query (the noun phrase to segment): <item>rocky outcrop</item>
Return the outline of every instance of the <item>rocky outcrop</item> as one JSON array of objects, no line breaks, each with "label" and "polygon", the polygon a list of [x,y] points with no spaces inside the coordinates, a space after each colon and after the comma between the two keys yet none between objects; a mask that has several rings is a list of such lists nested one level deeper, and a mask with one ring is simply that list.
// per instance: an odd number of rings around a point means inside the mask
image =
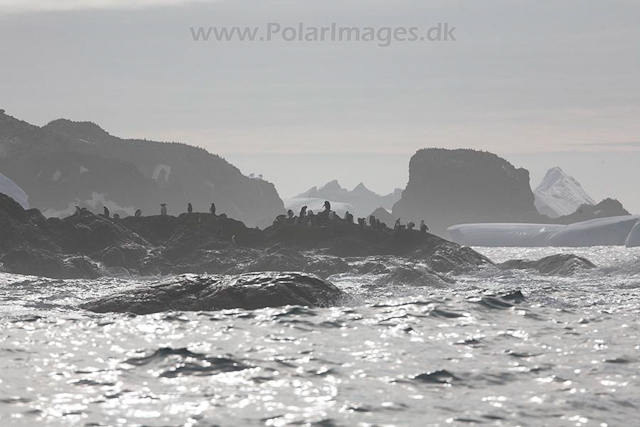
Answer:
[{"label": "rocky outcrop", "polygon": [[427,259],[436,259],[435,255],[456,259],[449,264],[450,268],[446,268],[444,263],[435,271],[444,272],[450,272],[457,266],[481,266],[491,261],[469,248],[465,248],[429,233],[422,233],[417,230],[375,230],[370,227],[363,228],[357,225],[344,222],[328,222],[311,227],[291,225],[281,221],[264,230],[268,242],[282,242],[293,248],[300,250],[315,250],[329,255],[341,257],[360,257],[378,255],[386,255]]},{"label": "rocky outcrop", "polygon": [[76,205],[102,212],[103,205],[122,216],[132,215],[136,209],[141,209],[147,215],[159,213],[159,203],[166,203],[170,213],[176,215],[186,211],[187,203],[192,203],[196,211],[208,212],[211,202],[216,203],[218,212],[240,219],[250,226],[265,226],[277,215],[284,211],[284,206],[273,185],[263,180],[245,176],[235,167],[220,157],[199,148],[177,143],[165,143],[143,140],[126,140],[111,135],[93,123],[56,120],[41,128],[4,115],[0,117],[0,169],[28,194],[30,205],[38,208],[48,216],[64,216],[72,214]]},{"label": "rocky outcrop", "polygon": [[397,218],[390,213],[385,208],[379,207],[366,217],[368,222],[370,216],[374,216],[375,218],[379,220],[389,228],[393,228]]},{"label": "rocky outcrop", "polygon": [[445,236],[447,227],[457,224],[485,222],[529,222],[540,217],[534,205],[534,196],[530,188],[528,171],[522,168],[518,169],[505,160],[492,153],[465,149],[453,150],[432,148],[419,150],[411,159],[409,169],[410,174],[409,181],[401,199],[393,206],[393,215],[402,218],[403,223],[412,220],[418,224],[423,218],[435,234]]},{"label": "rocky outcrop", "polygon": [[249,310],[290,305],[297,305],[314,307],[335,305],[346,295],[332,284],[316,277],[299,273],[248,273],[237,276],[200,276],[190,275],[180,276],[116,294],[83,304],[81,308],[98,313],[113,312],[128,312],[138,314],[147,314],[171,310],[190,311],[207,311],[239,308]]},{"label": "rocky outcrop", "polygon": [[597,268],[592,262],[585,258],[577,256],[573,254],[559,254],[548,256],[536,261],[526,260],[510,260],[497,265],[498,268],[505,270],[515,269],[520,270],[527,269],[534,270],[541,274],[557,276],[569,276],[581,271]]},{"label": "rocky outcrop", "polygon": [[25,210],[11,198],[0,194],[0,259],[3,271],[20,274],[32,274],[58,278],[92,278],[100,275],[121,274],[137,276],[167,275],[184,273],[237,274],[261,271],[296,271],[315,274],[324,277],[339,273],[357,272],[360,267],[349,259],[356,257],[377,256],[402,257],[440,274],[457,273],[491,264],[489,260],[470,249],[417,230],[364,227],[338,219],[317,220],[312,226],[291,220],[279,220],[265,230],[248,228],[242,222],[223,216],[199,213],[183,214],[177,217],[167,215],[118,219],[81,211],[64,219],[46,218],[37,210]]},{"label": "rocky outcrop", "polygon": [[585,204],[581,205],[574,213],[556,218],[550,222],[557,224],[572,224],[600,218],[605,218],[630,215],[630,214],[617,199],[608,198],[595,205]]}]

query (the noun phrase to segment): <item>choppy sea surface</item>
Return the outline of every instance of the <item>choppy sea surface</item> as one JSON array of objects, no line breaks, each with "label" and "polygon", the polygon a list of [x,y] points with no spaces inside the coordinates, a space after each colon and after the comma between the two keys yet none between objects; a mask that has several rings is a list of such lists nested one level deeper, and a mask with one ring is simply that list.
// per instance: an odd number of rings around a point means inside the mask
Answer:
[{"label": "choppy sea surface", "polygon": [[[375,276],[336,275],[328,279],[355,297],[340,307],[318,309],[290,307],[252,311],[176,312],[139,316],[118,314],[100,315],[76,309],[79,303],[128,287],[139,286],[141,281],[113,279],[87,280],[59,280],[0,274],[0,426],[325,426],[436,426],[461,425],[532,426],[640,426],[640,250],[618,247],[578,248],[475,248],[496,262],[517,258],[537,259],[556,253],[574,253],[588,258],[599,268],[570,277],[541,276],[530,271],[501,271],[491,268],[457,278],[457,284],[444,288],[412,286],[375,286]],[[525,296],[524,301],[495,298],[518,290]]]}]

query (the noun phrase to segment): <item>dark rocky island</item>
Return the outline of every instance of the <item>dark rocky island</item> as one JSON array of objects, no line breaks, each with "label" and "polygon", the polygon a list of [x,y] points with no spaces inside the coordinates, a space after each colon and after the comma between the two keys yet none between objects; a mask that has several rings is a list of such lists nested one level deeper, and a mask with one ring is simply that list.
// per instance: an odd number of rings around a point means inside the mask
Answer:
[{"label": "dark rocky island", "polygon": [[57,278],[93,278],[105,275],[126,274],[136,276],[151,276],[189,273],[234,274],[257,271],[298,271],[316,274],[322,277],[354,269],[345,260],[352,257],[363,257],[379,255],[401,257],[421,261],[438,273],[460,272],[490,263],[487,259],[476,252],[428,233],[404,228],[395,230],[383,226],[378,228],[360,225],[341,219],[318,219],[314,225],[297,223],[297,218],[278,218],[273,225],[263,230],[246,227],[242,222],[220,215],[208,213],[185,213],[176,217],[167,215],[129,217],[118,219],[84,210],[63,219],[45,217],[36,209],[25,210],[11,198],[0,193],[0,261],[5,272],[20,274],[31,274]]},{"label": "dark rocky island", "polygon": [[535,205],[535,197],[530,185],[529,172],[525,169],[515,167],[506,160],[492,153],[467,149],[452,150],[437,148],[420,149],[411,159],[409,169],[410,175],[408,184],[400,200],[393,206],[393,215],[405,221],[419,222],[424,219],[434,234],[448,237],[447,228],[457,224],[497,223],[570,224],[595,219],[629,214],[617,200],[607,199],[596,205],[582,205],[572,214],[552,218],[539,213]]},{"label": "dark rocky island", "polygon": [[467,149],[452,150],[436,148],[421,149],[411,158],[409,169],[409,181],[400,200],[393,206],[393,215],[407,221],[419,221],[424,219],[435,234],[446,236],[447,227],[458,224],[485,222],[531,222],[539,217],[534,202],[535,198],[529,183],[529,171],[515,167],[507,161],[492,153]]}]

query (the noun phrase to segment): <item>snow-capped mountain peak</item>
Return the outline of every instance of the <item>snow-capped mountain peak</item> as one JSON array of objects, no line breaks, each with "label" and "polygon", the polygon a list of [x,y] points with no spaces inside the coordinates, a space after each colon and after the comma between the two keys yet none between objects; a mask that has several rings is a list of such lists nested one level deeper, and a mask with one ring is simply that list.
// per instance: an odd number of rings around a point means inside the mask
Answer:
[{"label": "snow-capped mountain peak", "polygon": [[594,205],[595,201],[590,197],[582,187],[579,182],[558,167],[554,167],[548,171],[540,184],[534,189],[535,201],[535,205],[539,212],[550,217],[554,218],[574,213],[583,204]]}]

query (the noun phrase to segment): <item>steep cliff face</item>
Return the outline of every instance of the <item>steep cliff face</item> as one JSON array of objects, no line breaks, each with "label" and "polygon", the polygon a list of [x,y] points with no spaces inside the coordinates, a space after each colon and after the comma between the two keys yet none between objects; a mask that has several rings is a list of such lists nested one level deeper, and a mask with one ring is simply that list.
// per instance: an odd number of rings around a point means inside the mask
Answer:
[{"label": "steep cliff face", "polygon": [[41,128],[5,115],[0,117],[0,170],[16,182],[29,195],[31,206],[40,208],[46,216],[63,216],[73,213],[77,204],[101,213],[103,206],[120,215],[131,215],[139,208],[146,214],[158,214],[160,203],[166,203],[170,214],[177,214],[186,211],[187,203],[192,203],[195,211],[207,211],[212,201],[217,205],[217,211],[239,219],[251,226],[266,226],[279,214],[284,212],[284,205],[272,183],[245,176],[235,167],[220,157],[200,148],[177,143],[165,143],[143,140],[126,140],[111,135],[94,123],[57,120]]},{"label": "steep cliff face", "polygon": [[454,150],[430,148],[420,150],[411,158],[409,183],[403,192],[401,200],[394,205],[393,216],[400,217],[404,224],[410,220],[418,223],[423,218],[434,233],[445,237],[447,227],[457,224],[483,222],[525,222],[539,219],[529,181],[529,172],[523,168],[518,169],[505,160],[492,153],[465,149]]}]

